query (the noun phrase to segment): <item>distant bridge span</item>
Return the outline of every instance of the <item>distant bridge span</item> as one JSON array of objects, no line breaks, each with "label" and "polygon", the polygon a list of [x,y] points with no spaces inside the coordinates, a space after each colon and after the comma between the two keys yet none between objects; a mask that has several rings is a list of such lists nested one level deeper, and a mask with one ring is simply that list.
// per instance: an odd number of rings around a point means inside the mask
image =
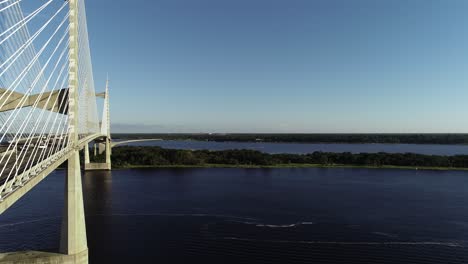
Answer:
[{"label": "distant bridge span", "polygon": [[154,141],[160,141],[164,140],[159,138],[155,138],[153,139],[138,139],[130,140],[120,141],[116,141],[111,143],[111,147],[116,147],[116,146],[125,144],[137,142]]}]

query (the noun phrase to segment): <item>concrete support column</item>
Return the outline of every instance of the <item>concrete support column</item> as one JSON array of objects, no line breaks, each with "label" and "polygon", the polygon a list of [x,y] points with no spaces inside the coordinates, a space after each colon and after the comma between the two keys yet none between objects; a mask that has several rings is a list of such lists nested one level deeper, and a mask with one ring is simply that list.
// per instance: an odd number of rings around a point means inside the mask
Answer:
[{"label": "concrete support column", "polygon": [[106,144],[105,142],[103,143],[98,143],[98,153],[99,155],[103,154],[106,150]]},{"label": "concrete support column", "polygon": [[[68,160],[68,169],[65,184],[65,203],[62,224],[60,247],[60,253],[68,255],[75,255],[79,254],[81,255],[88,250],[87,245],[87,241],[84,209],[81,177],[79,156],[79,152],[77,149]],[[75,263],[88,263],[88,259],[86,257]]]},{"label": "concrete support column", "polygon": [[111,164],[111,152],[110,139],[108,138],[106,138],[106,152],[105,150],[106,154],[105,154],[106,156],[106,163]]},{"label": "concrete support column", "polygon": [[90,157],[89,148],[89,144],[86,144],[84,148],[84,163],[86,164],[90,163]]}]

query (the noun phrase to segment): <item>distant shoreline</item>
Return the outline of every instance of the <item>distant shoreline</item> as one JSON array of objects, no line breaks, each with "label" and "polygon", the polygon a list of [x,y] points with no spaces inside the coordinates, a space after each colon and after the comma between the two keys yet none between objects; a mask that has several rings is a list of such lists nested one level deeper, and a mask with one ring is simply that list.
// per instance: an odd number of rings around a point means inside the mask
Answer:
[{"label": "distant shoreline", "polygon": [[345,168],[368,169],[385,169],[408,170],[425,170],[448,171],[468,171],[468,168],[444,167],[426,167],[404,166],[393,166],[389,165],[379,166],[352,165],[338,164],[325,165],[319,164],[288,164],[266,165],[243,165],[221,164],[205,164],[201,165],[127,165],[120,167],[114,169],[136,169],[153,168],[157,169],[172,168],[233,168],[256,169],[278,169],[285,168],[283,169],[300,168],[327,168],[331,169],[336,168]]},{"label": "distant shoreline", "polygon": [[276,133],[115,133],[111,135],[115,139],[136,139],[159,138],[163,140],[188,140],[201,141],[224,142],[256,142],[279,143],[295,143],[318,144],[423,144],[446,145],[468,145],[468,134],[448,133],[439,134],[435,133],[399,134],[386,133],[376,134],[372,133],[366,134],[339,134],[291,133],[288,134]]},{"label": "distant shoreline", "polygon": [[135,140],[134,142],[129,142],[128,144],[139,142],[162,141],[176,141],[199,142],[204,142],[227,143],[246,143],[259,144],[263,143],[280,144],[316,144],[331,145],[335,144],[348,145],[372,145],[376,144],[399,145],[434,145],[457,146],[468,146],[468,143],[455,143],[451,144],[437,143],[402,143],[396,142],[392,143],[388,142],[312,142],[280,141],[245,141],[223,140],[209,140],[189,139],[191,138],[183,139],[164,139],[142,138],[135,139],[131,138],[116,138],[115,142]]}]

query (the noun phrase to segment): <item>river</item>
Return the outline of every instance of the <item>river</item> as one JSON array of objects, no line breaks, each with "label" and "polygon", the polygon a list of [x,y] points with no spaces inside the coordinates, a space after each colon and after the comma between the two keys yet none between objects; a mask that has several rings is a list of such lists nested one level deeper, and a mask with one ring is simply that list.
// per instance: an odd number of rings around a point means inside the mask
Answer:
[{"label": "river", "polygon": [[[468,263],[468,173],[460,171],[420,171],[410,170],[299,168],[289,169],[250,169],[199,168],[195,169],[145,169],[115,170],[111,172],[85,172],[83,182],[90,263],[348,263]],[[56,171],[12,207],[0,216],[0,251],[35,250],[57,250],[59,245],[65,171]]]},{"label": "river", "polygon": [[129,143],[120,145],[137,146],[158,146],[171,149],[185,149],[198,150],[202,149],[217,150],[240,149],[249,149],[269,153],[285,153],[300,154],[311,153],[315,151],[331,152],[372,153],[382,152],[395,153],[406,153],[406,152],[430,155],[458,155],[463,154],[468,155],[468,145],[415,144],[354,144],[332,143],[281,143],[259,142],[224,142],[204,141],[182,140],[161,140],[159,141],[145,141]]}]

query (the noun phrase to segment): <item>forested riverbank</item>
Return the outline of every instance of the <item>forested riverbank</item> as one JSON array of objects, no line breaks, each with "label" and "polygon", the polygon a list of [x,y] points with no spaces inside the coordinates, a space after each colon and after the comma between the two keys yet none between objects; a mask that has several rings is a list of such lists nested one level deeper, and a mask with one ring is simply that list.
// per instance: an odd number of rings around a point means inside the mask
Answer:
[{"label": "forested riverbank", "polygon": [[[112,164],[114,168],[145,167],[356,167],[379,168],[418,168],[422,169],[426,168],[431,169],[468,169],[468,155],[443,156],[435,155],[427,155],[408,153],[364,153],[354,154],[347,152],[343,153],[315,152],[308,154],[270,154],[252,150],[226,150],[222,151],[166,149],[159,147],[141,147],[124,146],[112,148]],[[104,159],[103,154],[92,158],[96,161],[101,161]]]}]

